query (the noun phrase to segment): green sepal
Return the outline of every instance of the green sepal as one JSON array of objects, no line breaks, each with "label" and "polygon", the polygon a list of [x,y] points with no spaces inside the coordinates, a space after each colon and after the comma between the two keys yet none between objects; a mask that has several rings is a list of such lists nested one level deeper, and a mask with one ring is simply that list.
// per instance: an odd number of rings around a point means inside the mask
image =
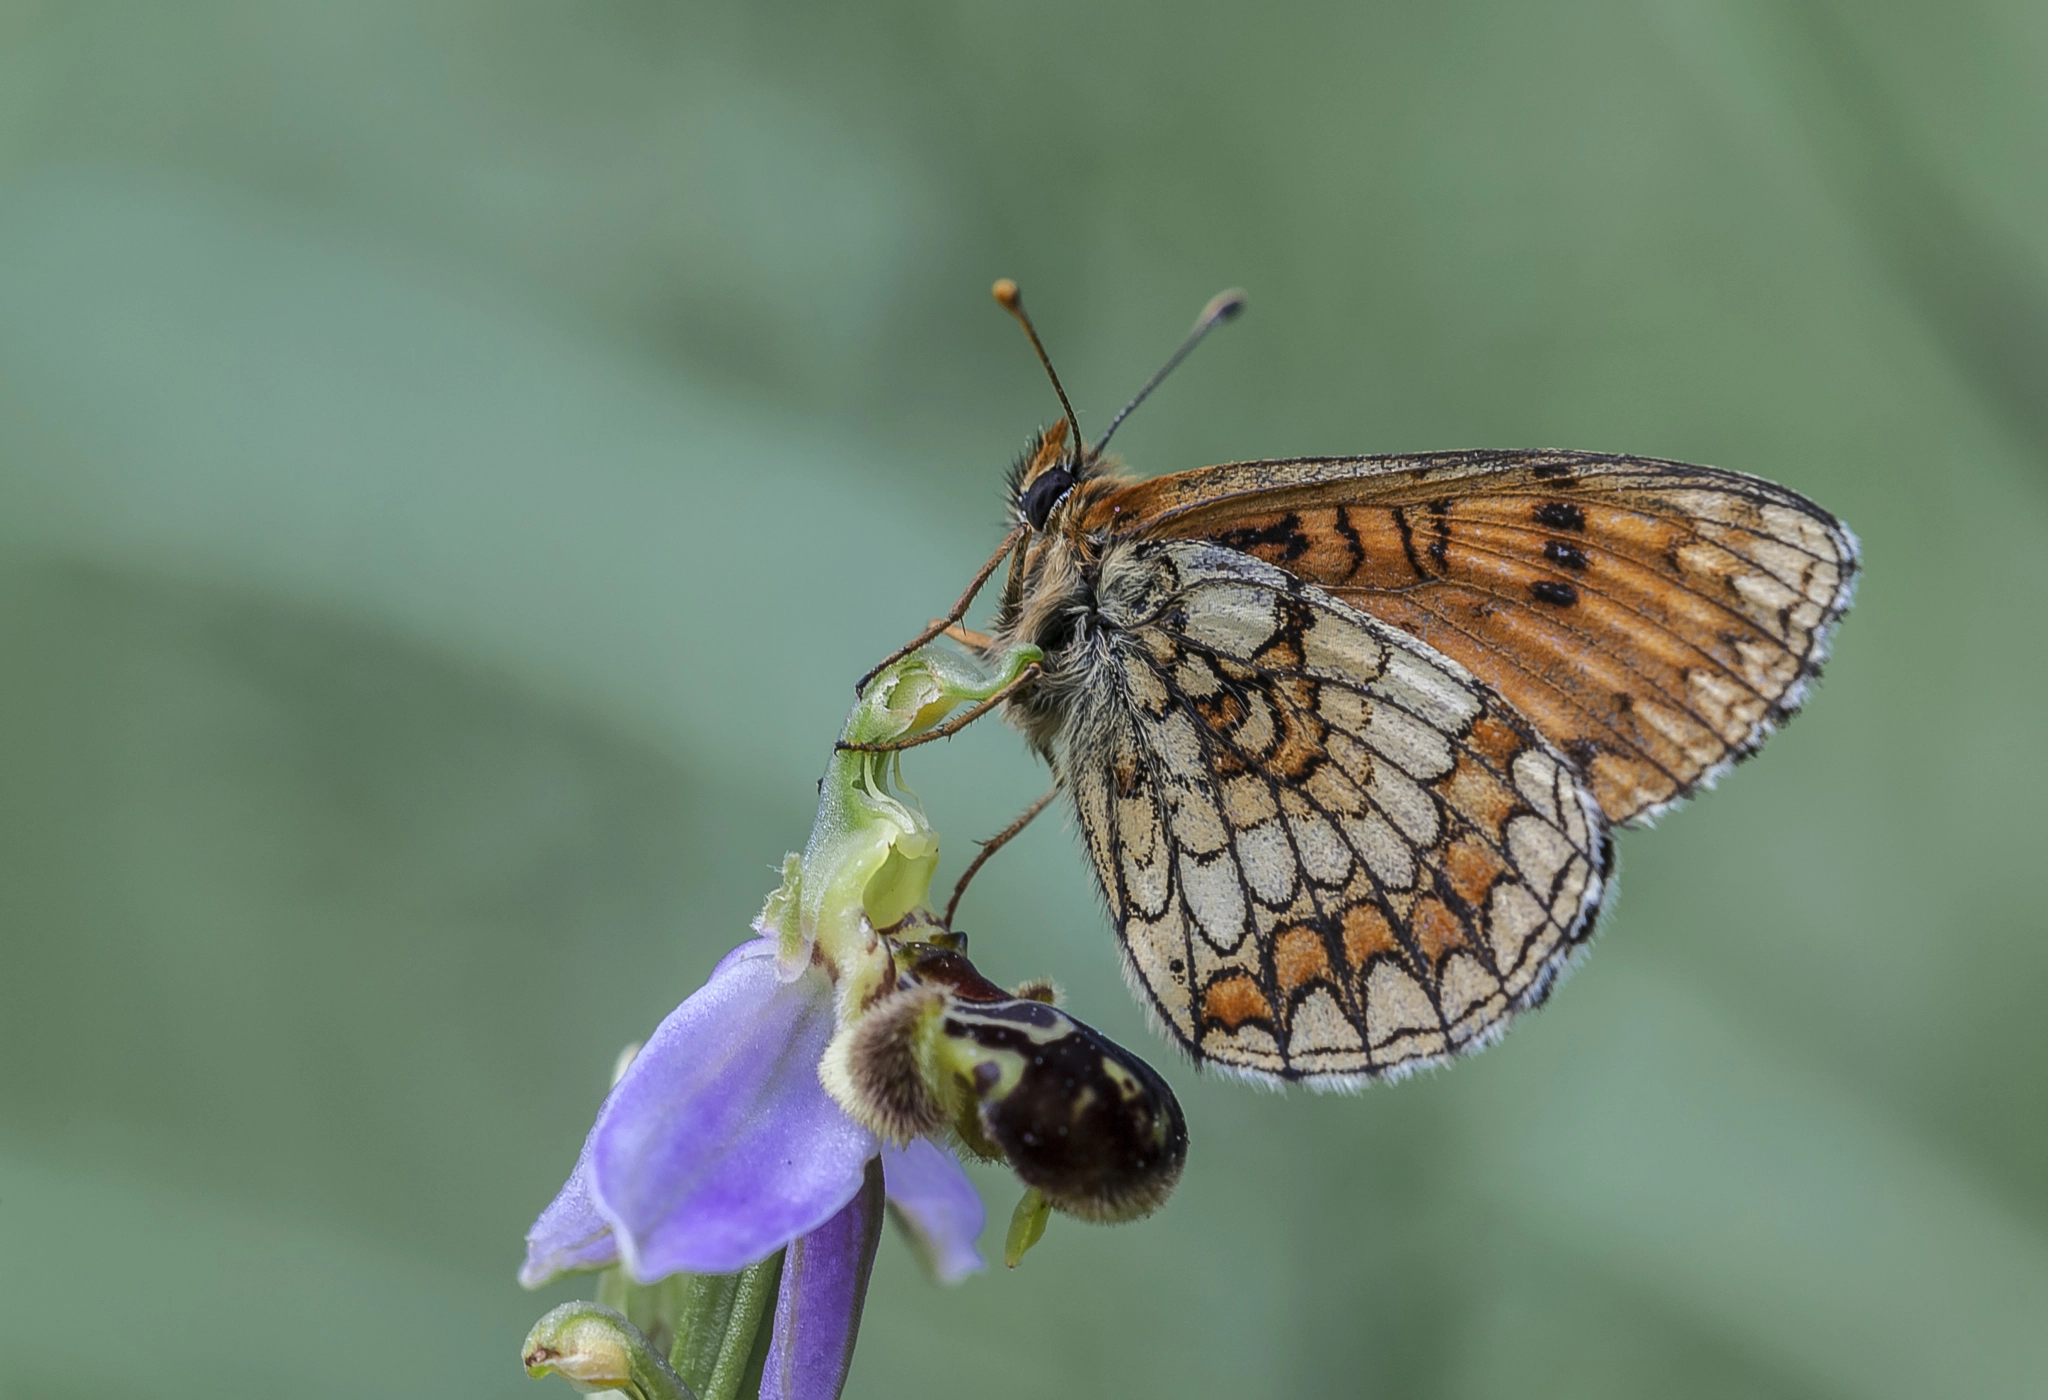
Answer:
[{"label": "green sepal", "polygon": [[1035,1187],[1027,1187],[1013,1213],[1005,1244],[1005,1267],[1015,1269],[1026,1253],[1044,1236],[1051,1211],[1047,1198]]},{"label": "green sepal", "polygon": [[691,1391],[637,1326],[618,1311],[587,1300],[566,1303],[548,1312],[530,1331],[520,1353],[528,1375],[535,1378],[559,1374],[580,1392],[619,1392],[633,1400],[696,1400]]}]

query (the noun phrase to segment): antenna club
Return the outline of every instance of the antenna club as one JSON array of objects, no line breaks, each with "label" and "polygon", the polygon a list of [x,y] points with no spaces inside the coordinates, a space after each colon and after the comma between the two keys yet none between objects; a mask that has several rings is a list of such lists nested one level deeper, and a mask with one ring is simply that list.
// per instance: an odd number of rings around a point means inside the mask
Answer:
[{"label": "antenna club", "polygon": [[1207,304],[1198,320],[1198,325],[1231,320],[1243,311],[1247,302],[1247,294],[1241,289],[1233,288],[1219,293]]},{"label": "antenna club", "polygon": [[1064,410],[1067,424],[1073,428],[1075,461],[1082,460],[1086,455],[1085,441],[1076,415],[1038,335],[1022,305],[1020,291],[1014,280],[1002,277],[992,285],[993,297],[1022,327],[1048,376]]},{"label": "antenna club", "polygon": [[1246,294],[1240,289],[1229,289],[1212,298],[1204,307],[1197,320],[1180,345],[1157,372],[1148,380],[1116,416],[1088,454],[1092,458],[1100,453],[1125,419],[1194,348],[1217,323],[1233,319],[1242,311],[1246,303]]}]

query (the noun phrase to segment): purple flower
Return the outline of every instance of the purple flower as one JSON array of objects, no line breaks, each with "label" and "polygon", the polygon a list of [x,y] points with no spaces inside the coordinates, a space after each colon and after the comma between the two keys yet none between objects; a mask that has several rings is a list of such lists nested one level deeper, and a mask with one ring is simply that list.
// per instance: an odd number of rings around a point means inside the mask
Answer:
[{"label": "purple flower", "polygon": [[732,1273],[787,1247],[770,1361],[781,1366],[792,1396],[836,1393],[836,1386],[810,1383],[849,1358],[880,1227],[884,1177],[887,1200],[936,1277],[951,1283],[984,1266],[974,1243],[985,1221],[980,1196],[955,1160],[923,1138],[901,1149],[884,1145],[847,1115],[819,1081],[818,1063],[836,1027],[832,981],[815,964],[785,982],[774,941],[756,937],[726,955],[703,986],[663,1021],[606,1098],[569,1180],[529,1231],[521,1283],[536,1288],[562,1273],[617,1266],[644,1284],[677,1272]]},{"label": "purple flower", "polygon": [[[1135,1219],[1162,1204],[1179,1176],[1188,1141],[1171,1089],[1147,1065],[1055,1006],[1050,983],[1006,991],[980,976],[928,901],[939,841],[920,811],[891,792],[894,755],[872,747],[933,726],[953,706],[995,698],[1039,657],[1028,646],[1008,655],[994,677],[959,656],[917,650],[870,680],[821,783],[818,815],[803,855],[788,855],[750,941],[723,958],[705,985],[665,1019],[605,1100],[569,1180],[530,1230],[521,1281],[534,1288],[567,1271],[612,1270],[600,1287],[647,1317],[692,1378],[678,1377],[631,1314],[598,1304],[565,1305],[537,1323],[524,1358],[533,1374],[644,1375],[661,1394],[701,1382],[728,1397],[750,1364],[762,1364],[764,1400],[821,1400],[838,1395],[848,1368],[885,1208],[891,1210],[934,1277],[952,1283],[984,1266],[974,1243],[985,1221],[979,1193],[934,1137],[958,1138],[975,1156],[1008,1162],[1028,1188],[1022,1208],[1108,1222]],[[767,1349],[752,1352],[771,1277],[778,1290]],[[650,1287],[680,1273],[680,1296]]]}]

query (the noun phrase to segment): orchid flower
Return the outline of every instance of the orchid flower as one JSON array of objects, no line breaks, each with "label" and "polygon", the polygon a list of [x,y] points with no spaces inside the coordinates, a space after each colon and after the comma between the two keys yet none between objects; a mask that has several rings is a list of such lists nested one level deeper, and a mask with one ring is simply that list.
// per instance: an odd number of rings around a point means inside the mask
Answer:
[{"label": "orchid flower", "polygon": [[1011,1166],[1027,1185],[1025,1205],[1042,1230],[1046,1205],[1094,1220],[1132,1219],[1161,1203],[1178,1177],[1187,1137],[1170,1090],[1150,1068],[1051,1004],[1047,986],[1010,993],[982,979],[929,909],[939,841],[920,811],[891,788],[897,754],[850,747],[888,742],[933,727],[957,704],[988,699],[1037,658],[1023,647],[991,677],[950,652],[920,651],[884,671],[863,692],[820,789],[819,814],[804,855],[792,855],[749,940],[732,950],[623,1067],[563,1188],[529,1231],[521,1282],[535,1288],[566,1272],[604,1270],[616,1309],[581,1303],[551,1312],[528,1339],[528,1371],[662,1399],[671,1389],[727,1400],[751,1382],[765,1400],[831,1400],[845,1382],[886,1202],[934,1279],[951,1284],[984,1267],[975,1242],[985,1222],[980,1196],[944,1143]]}]

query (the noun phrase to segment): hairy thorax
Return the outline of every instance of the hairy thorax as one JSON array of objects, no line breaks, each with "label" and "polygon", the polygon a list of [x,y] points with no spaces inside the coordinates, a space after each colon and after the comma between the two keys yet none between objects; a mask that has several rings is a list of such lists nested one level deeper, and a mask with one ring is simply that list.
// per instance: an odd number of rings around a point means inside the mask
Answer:
[{"label": "hairy thorax", "polygon": [[1106,553],[1111,563],[1119,548],[1102,533],[1085,533],[1079,524],[1092,500],[1126,483],[1113,478],[1096,478],[1080,482],[1047,521],[1044,531],[1032,531],[1008,576],[985,656],[990,660],[1021,644],[1035,645],[1045,653],[1041,676],[1006,703],[1006,715],[1041,755],[1050,758],[1075,701],[1093,681],[1105,644],[1098,607],[1098,587]]}]

